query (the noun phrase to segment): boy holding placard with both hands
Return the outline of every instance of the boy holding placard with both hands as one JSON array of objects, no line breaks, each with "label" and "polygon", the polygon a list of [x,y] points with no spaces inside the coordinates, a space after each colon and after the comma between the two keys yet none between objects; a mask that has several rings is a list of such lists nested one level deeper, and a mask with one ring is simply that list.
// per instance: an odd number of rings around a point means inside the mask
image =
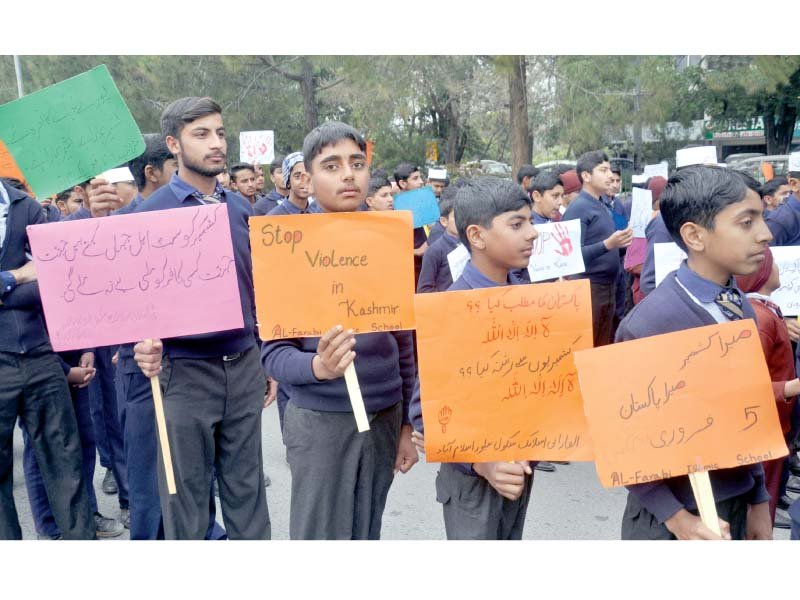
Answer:
[{"label": "boy holding placard with both hands", "polygon": [[[765,256],[765,248],[772,237],[763,219],[761,201],[758,194],[748,188],[736,173],[717,167],[691,166],[672,175],[660,199],[661,216],[673,239],[689,255],[677,271],[672,273],[623,319],[616,336],[616,342],[625,341],[740,319],[756,318],[748,300],[736,286],[733,275],[749,275],[757,271]],[[698,509],[686,475],[663,480],[628,486],[629,493],[622,523],[622,539],[721,539],[696,516]],[[762,463],[710,471],[722,535],[726,539],[772,539],[772,528]]]},{"label": "boy holding placard with both hands", "polygon": [[[487,177],[471,182],[459,190],[455,199],[455,217],[459,237],[470,252],[470,259],[461,275],[447,291],[474,289],[522,283],[511,272],[528,266],[537,234],[531,219],[531,199],[514,182]],[[532,464],[528,461],[500,462],[479,463],[442,463],[436,479],[437,500],[442,503],[447,539],[521,539],[533,480]],[[415,430],[414,439],[419,449],[424,450],[423,426],[419,383],[417,383],[409,414]]]},{"label": "boy holding placard with both hands", "polygon": [[[262,348],[262,363],[267,375],[281,382],[291,398],[284,417],[284,440],[292,476],[290,515],[290,539],[378,539],[387,495],[396,471],[407,472],[419,460],[412,442],[408,411],[415,379],[415,368],[411,331],[399,331],[358,334],[336,325],[320,338],[288,339],[264,342]],[[358,132],[344,123],[328,122],[311,131],[304,140],[303,155],[321,212],[355,212],[365,200],[370,176],[366,156],[366,143]],[[367,432],[358,433],[343,374],[354,360],[370,427]]]}]

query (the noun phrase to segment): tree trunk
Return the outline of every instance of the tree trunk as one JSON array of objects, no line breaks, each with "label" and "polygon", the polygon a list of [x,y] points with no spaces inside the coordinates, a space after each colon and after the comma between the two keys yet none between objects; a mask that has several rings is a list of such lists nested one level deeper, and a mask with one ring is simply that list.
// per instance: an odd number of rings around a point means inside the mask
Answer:
[{"label": "tree trunk", "polygon": [[526,61],[525,56],[514,56],[512,59],[511,70],[508,77],[509,85],[510,128],[512,152],[513,173],[516,173],[523,164],[531,163],[531,148],[528,121],[528,115],[526,91]]},{"label": "tree trunk", "polygon": [[302,58],[302,66],[300,86],[304,104],[304,109],[306,125],[306,132],[313,130],[319,123],[318,110],[316,98],[317,79],[314,76],[312,64],[307,58]]},{"label": "tree trunk", "polygon": [[762,115],[764,125],[767,155],[785,154],[789,152],[797,116],[797,108],[795,104],[787,102],[785,98],[766,102]]}]

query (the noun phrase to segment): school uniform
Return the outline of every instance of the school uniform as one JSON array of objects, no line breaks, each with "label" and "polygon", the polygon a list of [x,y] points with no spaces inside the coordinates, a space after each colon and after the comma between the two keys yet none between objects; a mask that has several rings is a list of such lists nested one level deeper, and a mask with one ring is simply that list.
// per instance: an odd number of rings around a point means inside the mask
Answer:
[{"label": "school uniform", "polygon": [[287,199],[280,195],[277,191],[273,189],[266,195],[258,195],[255,203],[253,206],[254,214],[257,216],[263,216],[268,214]]},{"label": "school uniform", "polygon": [[[677,272],[670,273],[659,286],[630,312],[620,325],[615,340],[620,342],[726,322],[728,318],[713,300],[725,289],[738,290],[732,280],[728,289],[698,276],[684,260]],[[627,486],[629,493],[621,527],[622,539],[675,539],[663,523],[683,508],[697,515],[697,508],[688,478],[684,475],[649,483]],[[752,465],[715,470],[709,473],[719,516],[730,523],[732,539],[744,539],[746,534],[746,520],[748,504],[756,504],[769,501],[769,495],[765,486],[764,469],[760,462]],[[739,293],[742,299],[743,319],[756,318],[756,314],[744,294]]]},{"label": "school uniform", "polygon": [[442,225],[438,219],[430,228],[427,240],[430,247],[439,239],[443,236],[446,230]]},{"label": "school uniform", "polygon": [[[447,540],[518,540],[522,538],[524,523],[533,483],[533,475],[525,476],[525,487],[519,499],[512,501],[504,498],[491,486],[487,480],[476,473],[471,463],[441,463],[436,480],[436,499],[442,506]],[[469,260],[462,274],[447,291],[467,290],[495,287],[501,285],[484,276]],[[424,424],[422,418],[419,381],[417,381],[409,411],[409,418],[414,429],[424,434]],[[521,283],[511,271],[506,286]],[[532,470],[536,463],[531,461]]]},{"label": "school uniform", "polygon": [[643,264],[639,284],[639,289],[642,295],[646,296],[652,292],[655,288],[655,265],[654,246],[658,243],[674,243],[674,240],[667,229],[660,211],[649,221],[645,229],[645,233],[647,241],[647,252],[645,260]]},{"label": "school uniform", "polygon": [[607,250],[603,242],[616,231],[610,208],[600,199],[596,199],[583,189],[567,208],[563,216],[563,220],[579,219],[581,223],[581,249],[586,269],[583,274],[571,276],[570,279],[589,278],[591,286],[592,314],[594,341],[594,347],[610,344],[613,339],[613,333],[616,298],[617,279],[620,268],[620,253],[618,248]]},{"label": "school uniform", "polygon": [[[165,535],[168,539],[204,539],[209,521],[209,491],[212,485],[212,473],[216,469],[224,521],[230,539],[269,539],[270,523],[264,486],[261,432],[261,415],[266,384],[258,362],[258,352],[255,342],[255,308],[248,220],[253,213],[252,205],[241,196],[217,185],[215,191],[220,202],[227,203],[233,249],[244,327],[220,332],[165,339],[160,381],[163,391],[164,410],[172,455],[177,495],[168,495],[159,451],[158,467]],[[216,201],[201,194],[175,174],[167,185],[161,187],[135,209],[135,213],[176,208],[201,206]]]},{"label": "school uniform", "polygon": [[532,214],[532,222],[534,225],[542,225],[547,224],[552,222],[552,219],[541,215],[533,209]]},{"label": "school uniform", "polygon": [[765,215],[765,221],[773,236],[770,246],[789,246],[800,245],[800,202],[794,193],[787,197],[785,202],[774,210]]},{"label": "school uniform", "polygon": [[355,367],[370,426],[370,431],[361,433],[357,431],[344,377],[321,382],[313,374],[312,363],[320,338],[303,338],[267,341],[262,344],[261,358],[265,373],[279,382],[289,397],[284,419],[284,442],[292,477],[290,509],[290,539],[379,539],[385,502],[392,482],[401,426],[409,423],[408,411],[415,380],[415,366],[411,331],[361,333],[355,336]]},{"label": "school uniform", "polygon": [[0,539],[21,539],[21,531],[12,492],[13,460],[13,431],[18,416],[28,432],[57,525],[64,539],[94,539],[95,524],[86,488],[77,423],[64,370],[53,350],[46,332],[37,282],[16,285],[8,271],[22,267],[28,260],[25,253],[29,250],[26,226],[45,222],[41,205],[26,194],[0,182],[0,383],[0,512]]},{"label": "school uniform", "polygon": [[423,256],[422,264],[416,293],[441,292],[447,290],[453,283],[449,262],[447,256],[459,245],[460,240],[445,231],[428,249]]}]

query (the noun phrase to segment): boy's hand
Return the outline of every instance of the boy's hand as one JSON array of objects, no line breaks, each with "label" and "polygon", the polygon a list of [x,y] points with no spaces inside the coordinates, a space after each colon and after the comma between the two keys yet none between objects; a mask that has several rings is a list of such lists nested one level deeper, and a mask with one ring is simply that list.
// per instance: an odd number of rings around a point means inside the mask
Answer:
[{"label": "boy's hand", "polygon": [[800,379],[796,378],[795,379],[785,382],[784,389],[784,399],[788,402],[792,398],[796,396],[800,395]]},{"label": "boy's hand", "polygon": [[425,453],[424,440],[424,435],[418,431],[414,430],[412,433],[412,440],[418,452],[423,454]]},{"label": "boy's hand", "polygon": [[113,184],[109,184],[105,179],[97,177],[91,180],[88,187],[87,202],[89,206],[86,207],[90,212],[93,217],[107,216],[109,213],[118,209],[122,206],[122,201],[117,192],[116,188]]},{"label": "boy's hand", "polygon": [[746,540],[773,540],[773,529],[772,522],[769,511],[769,502],[763,502],[749,507],[746,523]]},{"label": "boy's hand", "polygon": [[37,274],[34,262],[29,260],[25,265],[17,269],[10,270],[9,272],[15,279],[18,285],[20,284],[29,283],[37,281]]},{"label": "boy's hand", "polygon": [[680,540],[730,540],[730,526],[726,521],[719,519],[720,530],[722,534],[722,538],[704,525],[701,518],[692,514],[684,509],[682,509],[668,519],[664,523],[668,530]]},{"label": "boy's hand", "polygon": [[400,435],[398,442],[397,452],[394,469],[394,473],[397,474],[397,472],[406,473],[418,462],[419,458],[416,447],[412,439],[412,429],[411,425],[402,425]]},{"label": "boy's hand", "polygon": [[322,336],[318,344],[317,352],[312,361],[312,370],[315,377],[320,380],[329,380],[339,378],[343,376],[346,368],[353,362],[356,354],[352,350],[356,342],[354,333],[352,329],[345,331],[341,325],[337,325]]},{"label": "boy's hand", "polygon": [[800,325],[796,317],[785,317],[784,320],[787,326],[788,331],[791,341],[797,342],[800,341]]},{"label": "boy's hand", "polygon": [[270,405],[275,401],[277,396],[278,382],[270,377],[267,377],[267,391],[265,397],[264,408],[266,408]]},{"label": "boy's hand", "polygon": [[616,231],[604,241],[605,247],[609,250],[616,248],[625,248],[631,245],[633,238],[633,231],[630,227],[624,230],[620,230]]},{"label": "boy's hand", "polygon": [[532,472],[527,461],[521,461],[519,462],[500,462],[474,463],[473,468],[480,476],[484,477],[495,490],[502,496],[512,501],[518,499],[521,495],[524,489],[525,479],[526,474],[531,474]]},{"label": "boy's hand", "polygon": [[93,369],[94,363],[95,358],[93,352],[86,352],[81,355],[79,362],[79,367],[88,368]]},{"label": "boy's hand", "polygon": [[137,343],[134,347],[134,359],[146,377],[151,378],[157,376],[161,371],[161,366],[163,347],[163,343],[159,340],[147,340]]},{"label": "boy's hand", "polygon": [[95,368],[87,367],[79,367],[72,367],[67,375],[67,380],[70,385],[79,388],[83,388],[87,387],[93,378],[96,372]]},{"label": "boy's hand", "polygon": [[117,365],[119,361],[119,351],[117,351],[112,357],[111,361],[113,365]]}]

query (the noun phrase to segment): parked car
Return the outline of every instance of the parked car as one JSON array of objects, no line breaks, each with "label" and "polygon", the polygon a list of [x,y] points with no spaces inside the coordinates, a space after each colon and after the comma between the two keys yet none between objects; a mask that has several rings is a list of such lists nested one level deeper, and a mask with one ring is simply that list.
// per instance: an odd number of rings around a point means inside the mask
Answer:
[{"label": "parked car", "polygon": [[788,172],[789,157],[788,153],[783,155],[772,155],[747,158],[731,163],[728,158],[728,164],[730,168],[744,172],[750,175],[763,184],[767,181],[764,171],[764,164],[766,163],[772,166],[772,177],[786,176]]}]

